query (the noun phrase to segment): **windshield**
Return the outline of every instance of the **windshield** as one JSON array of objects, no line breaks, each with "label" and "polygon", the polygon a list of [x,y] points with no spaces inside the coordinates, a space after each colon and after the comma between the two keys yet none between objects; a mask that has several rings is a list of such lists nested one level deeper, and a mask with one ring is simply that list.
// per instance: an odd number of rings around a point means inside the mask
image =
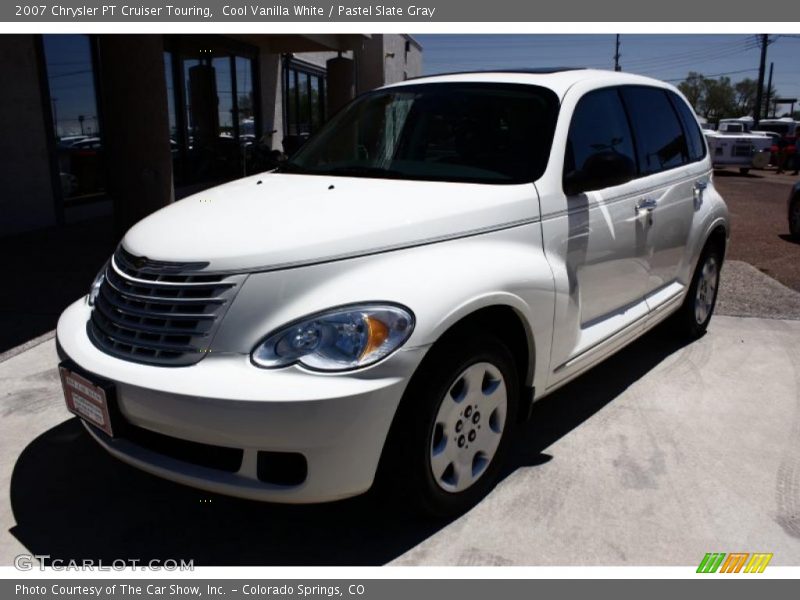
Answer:
[{"label": "windshield", "polygon": [[282,170],[309,174],[504,184],[533,182],[544,172],[549,155],[558,109],[558,99],[552,91],[536,86],[509,84],[459,83],[441,83],[402,86],[369,93],[355,100],[332,119],[289,160]]}]

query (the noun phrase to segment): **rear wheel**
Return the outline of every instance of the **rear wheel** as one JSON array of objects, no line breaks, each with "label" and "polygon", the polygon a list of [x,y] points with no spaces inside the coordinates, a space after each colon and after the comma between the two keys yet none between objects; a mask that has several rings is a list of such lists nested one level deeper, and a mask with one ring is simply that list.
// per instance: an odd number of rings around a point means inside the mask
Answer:
[{"label": "rear wheel", "polygon": [[421,512],[437,516],[458,515],[473,506],[491,490],[499,478],[509,445],[510,434],[517,417],[519,388],[515,363],[506,345],[490,333],[471,338],[457,337],[435,346],[413,378],[404,396],[387,443],[387,455],[382,462],[380,477],[385,491]]},{"label": "rear wheel", "polygon": [[717,245],[708,245],[699,260],[688,291],[681,308],[674,317],[674,322],[681,332],[691,338],[697,338],[703,335],[706,331],[715,307],[719,284],[720,271],[722,263],[722,251]]}]

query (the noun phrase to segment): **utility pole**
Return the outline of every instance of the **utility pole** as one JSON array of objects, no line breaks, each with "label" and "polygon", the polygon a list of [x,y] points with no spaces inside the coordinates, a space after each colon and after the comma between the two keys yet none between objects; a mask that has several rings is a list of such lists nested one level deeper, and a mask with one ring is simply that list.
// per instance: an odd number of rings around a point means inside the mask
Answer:
[{"label": "utility pole", "polygon": [[614,57],[614,70],[618,72],[622,70],[620,65],[619,60],[621,56],[620,51],[620,34],[616,34],[615,54]]},{"label": "utility pole", "polygon": [[768,119],[770,115],[770,106],[772,90],[772,86],[774,63],[770,61],[770,67],[767,86],[766,92],[765,111],[765,115]]},{"label": "utility pole", "polygon": [[754,110],[754,125],[758,126],[760,120],[761,120],[763,93],[767,48],[769,42],[769,38],[768,34],[761,34],[761,50],[759,71],[758,82],[758,86],[756,92],[756,102]]}]

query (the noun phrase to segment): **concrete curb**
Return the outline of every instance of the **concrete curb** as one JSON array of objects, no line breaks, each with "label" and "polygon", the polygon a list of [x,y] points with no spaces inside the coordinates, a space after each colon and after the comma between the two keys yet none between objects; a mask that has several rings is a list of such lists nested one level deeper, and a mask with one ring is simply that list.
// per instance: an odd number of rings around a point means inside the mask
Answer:
[{"label": "concrete curb", "polygon": [[11,358],[41,344],[54,338],[56,333],[55,329],[30,340],[1,354],[0,355],[0,364]]}]

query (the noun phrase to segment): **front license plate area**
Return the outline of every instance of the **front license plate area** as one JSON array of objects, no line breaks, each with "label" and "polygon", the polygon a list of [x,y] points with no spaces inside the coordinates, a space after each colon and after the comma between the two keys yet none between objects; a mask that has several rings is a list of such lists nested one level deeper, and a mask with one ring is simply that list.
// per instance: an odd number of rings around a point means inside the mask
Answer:
[{"label": "front license plate area", "polygon": [[101,384],[92,381],[85,376],[76,372],[62,363],[59,368],[66,405],[68,410],[86,422],[104,432],[110,437],[114,437],[114,429],[112,425],[110,402],[113,388],[112,384]]}]

